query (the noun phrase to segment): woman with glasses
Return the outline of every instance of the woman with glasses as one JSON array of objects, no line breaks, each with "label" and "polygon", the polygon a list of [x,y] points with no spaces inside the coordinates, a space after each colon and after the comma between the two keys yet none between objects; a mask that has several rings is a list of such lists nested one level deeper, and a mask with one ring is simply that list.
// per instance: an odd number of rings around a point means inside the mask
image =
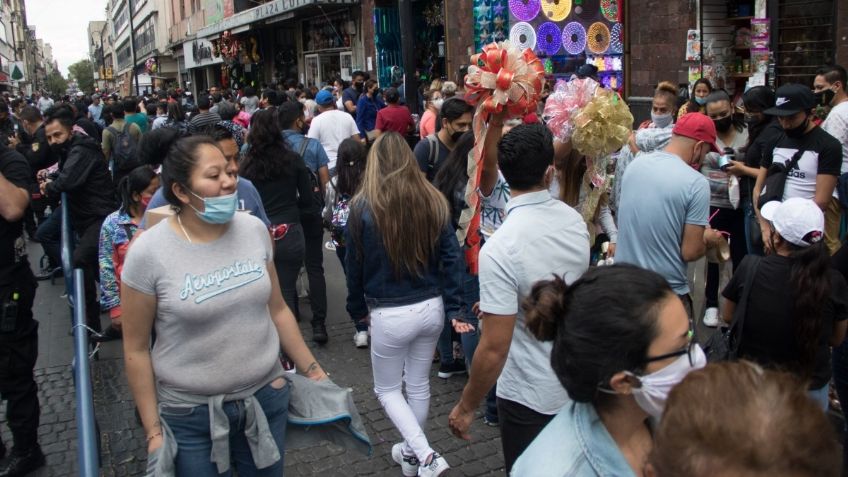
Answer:
[{"label": "woman with glasses", "polygon": [[285,301],[299,321],[299,313],[296,283],[299,271],[305,255],[305,239],[300,219],[301,211],[307,210],[312,206],[313,196],[310,178],[306,166],[297,153],[291,150],[284,138],[273,111],[260,109],[251,117],[251,127],[247,140],[249,146],[240,169],[240,174],[253,182],[260,196],[270,223],[275,246],[274,262]]},{"label": "woman with glasses", "polygon": [[810,396],[825,410],[828,405],[828,384],[831,377],[830,346],[839,346],[845,338],[848,313],[848,290],[842,276],[831,268],[830,258],[824,243],[824,214],[813,200],[792,197],[784,202],[772,201],[764,204],[760,211],[765,224],[763,233],[768,256],[762,258],[750,256],[744,260],[723,292],[726,299],[721,318],[730,323],[743,294],[745,283],[752,283],[745,307],[744,325],[740,337],[739,358],[754,361],[766,367],[788,370],[808,381]]},{"label": "woman with glasses", "polygon": [[[717,137],[716,144],[724,153],[708,153],[700,170],[710,183],[710,227],[722,233],[729,242],[731,262],[734,270],[747,253],[747,246],[745,241],[744,216],[743,210],[739,207],[739,189],[737,181],[735,191],[731,190],[731,176],[741,176],[745,174],[741,151],[748,142],[747,130],[742,122],[734,118],[734,108],[728,95],[723,91],[715,91],[706,98],[706,114],[711,118],[716,129]],[[703,320],[704,326],[715,327],[720,323],[718,304],[720,273],[718,264],[710,263],[707,268],[705,298],[706,308]]]},{"label": "woman with glasses", "polygon": [[652,428],[661,416],[669,391],[691,371],[704,366],[707,360],[700,347],[694,343],[691,324],[683,303],[659,274],[628,265],[593,268],[571,285],[558,278],[537,283],[524,303],[528,329],[540,340],[553,341],[551,365],[573,402],[566,405],[522,454],[513,467],[512,476],[641,476],[652,446]]}]

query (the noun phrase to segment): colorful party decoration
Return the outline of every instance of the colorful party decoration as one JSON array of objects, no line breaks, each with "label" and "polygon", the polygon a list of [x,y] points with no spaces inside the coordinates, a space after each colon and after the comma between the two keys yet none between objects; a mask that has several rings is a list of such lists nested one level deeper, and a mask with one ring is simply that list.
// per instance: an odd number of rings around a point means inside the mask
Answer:
[{"label": "colorful party decoration", "polygon": [[590,52],[596,54],[602,54],[607,51],[610,45],[610,30],[603,22],[594,22],[589,28],[587,34],[587,47]]},{"label": "colorful party decoration", "polygon": [[526,21],[528,22],[532,20],[538,15],[541,8],[541,4],[540,0],[509,0],[509,4],[510,10],[515,17],[521,21]]},{"label": "colorful party decoration", "polygon": [[630,135],[633,122],[633,117],[626,102],[616,93],[606,88],[596,88],[594,98],[573,117],[574,128],[572,140],[574,148],[587,157],[600,158],[619,150],[627,141]]},{"label": "colorful party decoration", "polygon": [[554,92],[550,94],[546,101],[543,116],[544,121],[554,137],[562,142],[570,142],[574,129],[574,118],[579,111],[591,101],[598,86],[597,82],[590,78],[582,79],[572,76],[571,81],[558,80],[554,88]]},{"label": "colorful party decoration", "polygon": [[555,55],[561,47],[562,40],[560,30],[554,22],[546,22],[539,27],[537,35],[537,46],[539,50],[549,56]]},{"label": "colorful party decoration", "polygon": [[509,42],[521,49],[528,49],[535,50],[537,40],[536,33],[532,26],[526,22],[519,22],[514,25],[510,31]]},{"label": "colorful party decoration", "polygon": [[601,12],[605,19],[611,22],[615,22],[618,21],[619,13],[619,6],[617,0],[601,0],[600,8]]},{"label": "colorful party decoration", "polygon": [[582,53],[586,47],[586,31],[580,23],[576,22],[571,22],[566,25],[562,33],[562,42],[563,46],[569,54],[574,55]]},{"label": "colorful party decoration", "polygon": [[542,10],[547,18],[553,21],[558,22],[566,19],[571,10],[571,0],[543,0]]},{"label": "colorful party decoration", "polygon": [[522,50],[507,41],[500,43],[493,43],[484,47],[481,53],[473,56],[465,80],[467,93],[465,100],[476,107],[473,125],[476,143],[468,158],[469,179],[466,187],[465,196],[467,208],[462,211],[458,224],[457,237],[460,242],[466,244],[466,259],[471,273],[476,275],[478,268],[478,258],[480,246],[480,198],[477,192],[482,171],[483,146],[490,116],[506,110],[513,117],[521,117],[535,110],[544,80],[544,65],[531,49]]},{"label": "colorful party decoration", "polygon": [[610,42],[609,53],[614,54],[623,54],[622,23],[615,23],[612,28],[610,34]]}]

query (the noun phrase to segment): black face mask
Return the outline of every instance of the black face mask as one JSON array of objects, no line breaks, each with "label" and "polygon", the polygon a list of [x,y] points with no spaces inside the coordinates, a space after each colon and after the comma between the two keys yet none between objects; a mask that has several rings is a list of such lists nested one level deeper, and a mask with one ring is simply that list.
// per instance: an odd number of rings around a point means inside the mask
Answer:
[{"label": "black face mask", "polygon": [[362,90],[363,85],[364,84],[360,82],[356,82],[355,84],[354,82],[354,86],[356,90]]},{"label": "black face mask", "polygon": [[816,100],[817,105],[825,106],[829,106],[833,100],[835,96],[835,92],[831,89],[824,89],[824,90],[814,93]]},{"label": "black face mask", "polygon": [[463,131],[456,131],[451,134],[451,139],[455,145],[458,142],[465,132]]},{"label": "black face mask", "polygon": [[809,124],[809,116],[807,116],[803,122],[799,126],[792,128],[783,130],[789,138],[799,138],[804,135]]},{"label": "black face mask", "polygon": [[713,121],[718,132],[723,133],[727,132],[731,128],[732,124],[732,116],[727,116],[727,117],[719,119]]},{"label": "black face mask", "polygon": [[52,153],[58,157],[63,158],[65,157],[69,149],[70,143],[70,139],[62,143],[55,143],[50,145],[50,149]]},{"label": "black face mask", "polygon": [[760,116],[759,115],[753,116],[755,115],[748,116],[750,115],[746,115],[745,118],[745,122],[748,129],[752,129],[761,124],[762,121]]}]

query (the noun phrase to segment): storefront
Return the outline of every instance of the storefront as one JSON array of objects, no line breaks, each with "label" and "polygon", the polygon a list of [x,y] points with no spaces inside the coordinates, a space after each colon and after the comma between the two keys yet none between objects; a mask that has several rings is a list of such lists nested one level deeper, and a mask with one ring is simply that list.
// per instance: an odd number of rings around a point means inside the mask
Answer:
[{"label": "storefront", "polygon": [[[417,0],[412,2],[412,11],[415,75],[418,80],[428,82],[434,79],[447,77],[446,63],[445,59],[446,51],[445,18],[446,13],[445,2],[441,0]],[[401,37],[401,27],[397,2],[393,0],[375,1],[374,21],[376,52],[376,68],[379,84],[384,87],[402,82],[404,76]]]},{"label": "storefront", "polygon": [[222,57],[219,85],[235,89],[252,86],[258,89],[268,85],[278,84],[293,78],[305,84],[318,86],[332,82],[336,76],[347,77],[357,63],[356,52],[361,50],[361,41],[359,14],[350,6],[359,4],[359,0],[276,0],[226,17],[223,20],[199,30],[196,37],[208,39],[212,44],[212,55]]},{"label": "storefront", "polygon": [[543,61],[548,79],[569,78],[582,64],[591,63],[597,67],[599,80],[608,88],[624,89],[624,12],[621,0],[526,0],[518,1],[496,0],[474,0],[473,18],[475,34],[475,48],[478,52],[485,44],[509,39],[512,44],[532,50]]},{"label": "storefront", "polygon": [[216,50],[211,40],[199,38],[194,40],[183,43],[183,65],[182,69],[187,73],[184,82],[189,90],[192,90],[196,94],[200,91],[206,90],[210,87],[216,85],[220,85],[221,71],[221,66],[224,60]]},{"label": "storefront", "polygon": [[714,87],[721,88],[738,97],[745,89],[760,85],[775,87],[791,82],[812,86],[816,70],[824,65],[834,63],[836,56],[837,1],[828,0],[700,0],[699,26],[690,32],[687,60],[694,60],[698,64],[690,65],[689,84],[702,77],[709,79]]}]

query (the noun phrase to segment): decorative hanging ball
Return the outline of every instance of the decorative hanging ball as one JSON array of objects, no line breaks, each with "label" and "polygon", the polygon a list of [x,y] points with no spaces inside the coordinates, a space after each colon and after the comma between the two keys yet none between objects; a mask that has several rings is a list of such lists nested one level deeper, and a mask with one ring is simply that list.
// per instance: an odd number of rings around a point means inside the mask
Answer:
[{"label": "decorative hanging ball", "polygon": [[509,0],[510,10],[515,17],[521,21],[531,21],[538,15],[541,8],[540,0]]},{"label": "decorative hanging ball", "polygon": [[569,54],[574,55],[582,53],[586,47],[586,31],[580,23],[576,22],[571,22],[565,26],[562,32],[562,42],[563,46]]},{"label": "decorative hanging ball", "polygon": [[543,0],[542,10],[547,18],[553,21],[557,22],[565,20],[571,10],[571,0]]},{"label": "decorative hanging ball", "polygon": [[527,49],[535,50],[537,40],[537,36],[535,31],[529,23],[525,22],[521,22],[514,24],[510,31],[509,42],[522,50]]},{"label": "decorative hanging ball", "polygon": [[615,23],[612,28],[610,34],[610,53],[615,54],[622,54],[623,52],[622,25],[619,23]]},{"label": "decorative hanging ball", "polygon": [[614,22],[618,20],[618,0],[601,0],[600,8],[601,12],[605,19],[611,22]]},{"label": "decorative hanging ball", "polygon": [[587,34],[587,44],[588,50],[592,53],[600,55],[607,51],[610,45],[610,31],[604,23],[600,22],[594,22],[589,28]]},{"label": "decorative hanging ball", "polygon": [[539,26],[537,33],[537,48],[549,56],[555,55],[561,47],[561,33],[559,28],[554,22],[546,22]]}]

